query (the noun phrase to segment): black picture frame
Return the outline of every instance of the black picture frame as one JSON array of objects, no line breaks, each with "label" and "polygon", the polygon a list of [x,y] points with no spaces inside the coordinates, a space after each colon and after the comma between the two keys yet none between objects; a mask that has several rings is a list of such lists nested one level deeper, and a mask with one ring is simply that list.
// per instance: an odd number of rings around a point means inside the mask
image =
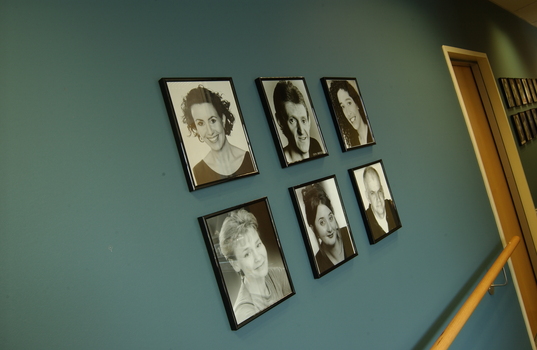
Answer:
[{"label": "black picture frame", "polygon": [[500,78],[500,82],[508,108],[512,108],[515,107],[515,104],[512,92],[511,91],[509,83],[508,78]]},{"label": "black picture frame", "polygon": [[[240,178],[258,174],[259,172],[253,153],[233,83],[232,78],[161,78],[159,82],[185,174],[190,192],[196,190]],[[230,155],[234,162],[223,165],[213,160],[221,156],[224,152]],[[199,124],[194,122],[194,114],[200,115],[200,119],[196,119]],[[217,117],[212,116],[213,112]],[[191,108],[186,107],[191,104]]]},{"label": "black picture frame", "polygon": [[527,141],[520,117],[518,113],[511,115],[512,122],[520,145],[524,145]]},{"label": "black picture frame", "polygon": [[530,104],[534,102],[531,92],[529,88],[528,82],[526,78],[522,78],[521,80],[527,100],[528,104]]},{"label": "black picture frame", "polygon": [[327,101],[343,152],[376,144],[376,140],[373,133],[370,122],[356,78],[342,77],[322,77],[321,81]]},{"label": "black picture frame", "polygon": [[[364,221],[370,244],[376,244],[402,227],[401,221],[399,215],[391,189],[386,176],[384,165],[382,160],[378,160],[373,162],[353,168],[348,170],[357,197]],[[370,196],[375,196],[379,203],[378,209],[384,208],[386,222],[384,223],[387,228],[382,228],[382,224],[379,224],[376,218],[376,212],[372,207]],[[364,180],[364,175],[367,171],[367,178]]]},{"label": "black picture frame", "polygon": [[517,86],[516,82],[514,78],[510,78],[508,79],[510,88],[513,95],[515,106],[521,106],[522,104],[520,95]]},{"label": "black picture frame", "polygon": [[526,116],[526,118],[528,122],[529,128],[531,131],[532,139],[533,139],[537,138],[537,125],[535,122],[532,111],[531,110],[527,110],[526,112],[525,110]]},{"label": "black picture frame", "polygon": [[527,114],[524,112],[520,112],[519,115],[520,115],[520,119],[525,135],[525,137],[527,141],[531,141],[533,138],[532,134],[527,117]]},{"label": "black picture frame", "polygon": [[[256,84],[279,156],[282,168],[327,156],[328,152],[304,77],[260,77],[256,79]],[[293,99],[290,105],[296,115],[292,119],[285,115],[287,106],[286,99]]]},{"label": "black picture frame", "polygon": [[[203,235],[230,325],[232,330],[237,330],[294,295],[295,291],[269,206],[268,199],[265,197],[198,218]],[[268,297],[253,297],[244,281],[248,281],[250,286],[257,284],[267,288]],[[221,244],[219,235],[225,238]]]},{"label": "black picture frame", "polygon": [[358,255],[356,247],[335,175],[326,177],[289,188],[290,193],[301,229],[313,274],[316,279],[325,275],[349,261]]},{"label": "black picture frame", "polygon": [[[533,78],[530,78],[528,82],[529,83],[531,84],[529,85],[533,85],[533,90],[535,90],[535,95],[537,98],[537,79]],[[537,102],[537,99],[532,99],[536,102]]]},{"label": "black picture frame", "polygon": [[516,85],[520,98],[521,101],[521,105],[525,105],[528,104],[528,101],[526,97],[521,78],[515,78]]},{"label": "black picture frame", "polygon": [[[537,109],[535,108],[531,109],[530,110],[534,123],[536,126],[537,128]],[[535,138],[537,138],[537,135],[535,135]]]},{"label": "black picture frame", "polygon": [[532,97],[533,103],[537,103],[537,92],[535,89],[535,87],[533,81],[535,79],[528,78],[527,81],[528,86],[530,91],[530,93]]}]

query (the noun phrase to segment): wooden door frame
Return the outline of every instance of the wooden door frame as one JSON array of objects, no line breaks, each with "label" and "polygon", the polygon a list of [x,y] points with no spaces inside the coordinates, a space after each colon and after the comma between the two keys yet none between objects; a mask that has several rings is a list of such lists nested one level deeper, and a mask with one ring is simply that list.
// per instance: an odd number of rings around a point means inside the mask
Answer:
[{"label": "wooden door frame", "polygon": [[[527,248],[534,274],[537,279],[537,214],[520,158],[516,144],[495,79],[486,54],[478,52],[447,46],[442,46],[448,68],[450,72],[475,152],[495,219],[503,245],[507,244],[502,228],[487,176],[484,169],[483,163],[472,128],[469,117],[452,65],[453,60],[470,62],[475,76],[480,76],[483,80],[475,79],[481,96],[493,137],[505,175]],[[510,261],[509,264],[519,301],[523,307],[523,303],[516,278],[516,274]],[[529,331],[529,324],[525,308],[521,308]]]}]

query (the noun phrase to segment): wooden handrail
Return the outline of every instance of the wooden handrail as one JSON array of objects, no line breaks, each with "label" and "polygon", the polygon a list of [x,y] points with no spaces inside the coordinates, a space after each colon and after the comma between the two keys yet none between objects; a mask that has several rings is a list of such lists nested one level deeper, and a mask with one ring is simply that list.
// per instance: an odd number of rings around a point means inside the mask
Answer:
[{"label": "wooden handrail", "polygon": [[463,305],[431,348],[431,350],[439,350],[448,349],[451,344],[460,331],[492,284],[518,244],[520,240],[520,236],[514,236],[501,253]]}]

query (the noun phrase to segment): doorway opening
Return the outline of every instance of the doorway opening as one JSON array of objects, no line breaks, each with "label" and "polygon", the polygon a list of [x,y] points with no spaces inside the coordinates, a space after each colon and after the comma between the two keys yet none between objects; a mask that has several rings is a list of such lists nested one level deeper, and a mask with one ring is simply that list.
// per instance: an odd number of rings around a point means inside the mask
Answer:
[{"label": "doorway opening", "polygon": [[509,264],[513,279],[528,331],[534,340],[537,333],[537,216],[516,145],[487,56],[483,53],[443,46],[444,53],[448,66],[474,148],[501,239],[504,245],[515,235],[521,236],[521,245],[513,254]]}]

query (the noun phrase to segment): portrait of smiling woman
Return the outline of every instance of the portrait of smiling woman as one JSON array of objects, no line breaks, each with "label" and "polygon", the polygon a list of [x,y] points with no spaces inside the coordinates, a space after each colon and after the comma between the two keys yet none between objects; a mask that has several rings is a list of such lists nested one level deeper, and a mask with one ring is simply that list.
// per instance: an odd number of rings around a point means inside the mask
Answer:
[{"label": "portrait of smiling woman", "polygon": [[231,79],[201,81],[186,79],[161,79],[161,85],[178,145],[183,156],[183,160],[189,180],[189,188],[193,190],[240,177],[259,173],[251,151],[245,128],[235,95]]},{"label": "portrait of smiling woman", "polygon": [[375,140],[356,80],[348,78],[322,78],[323,87],[332,113],[333,118],[339,130],[339,135],[342,146],[342,150],[345,151],[364,146],[375,144]]},{"label": "portrait of smiling woman", "polygon": [[218,258],[212,260],[219,284],[232,328],[237,329],[287,298],[293,295],[294,291],[275,229],[273,225],[267,199],[263,198],[259,200],[204,217],[200,219],[210,254]]},{"label": "portrait of smiling woman", "polygon": [[313,271],[317,279],[357,255],[356,250],[340,197],[335,176],[331,176],[326,178],[298,186],[290,189],[303,231],[303,235],[307,246]]}]

